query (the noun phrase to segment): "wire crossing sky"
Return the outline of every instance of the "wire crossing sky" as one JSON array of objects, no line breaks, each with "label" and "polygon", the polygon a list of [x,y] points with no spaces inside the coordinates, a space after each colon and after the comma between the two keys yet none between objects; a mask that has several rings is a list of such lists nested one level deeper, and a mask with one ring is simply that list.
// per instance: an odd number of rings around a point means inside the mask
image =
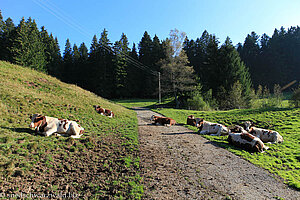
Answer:
[{"label": "wire crossing sky", "polygon": [[265,34],[272,36],[274,29],[278,29],[282,26],[286,29],[290,27],[299,25],[300,21],[300,1],[296,0],[277,1],[271,0],[266,0],[262,1],[256,0],[249,1],[231,0],[154,0],[150,1],[130,0],[91,0],[87,1],[77,0],[9,0],[0,0],[1,9],[4,20],[9,17],[13,18],[14,23],[18,24],[22,17],[35,19],[39,27],[44,26],[49,32],[58,37],[61,49],[63,50],[65,45],[66,39],[69,38],[72,44],[76,43],[79,46],[83,41],[89,49],[94,34],[96,34],[99,40],[100,34],[104,28],[108,30],[108,36],[111,42],[115,42],[121,38],[121,34],[125,33],[130,43],[139,43],[145,31],[147,31],[153,39],[155,34],[162,40],[169,36],[170,30],[177,28],[178,30],[186,32],[189,39],[195,39],[201,36],[205,29],[211,34],[215,34],[222,44],[228,35],[234,44],[243,43],[246,36],[254,31],[259,35]]}]

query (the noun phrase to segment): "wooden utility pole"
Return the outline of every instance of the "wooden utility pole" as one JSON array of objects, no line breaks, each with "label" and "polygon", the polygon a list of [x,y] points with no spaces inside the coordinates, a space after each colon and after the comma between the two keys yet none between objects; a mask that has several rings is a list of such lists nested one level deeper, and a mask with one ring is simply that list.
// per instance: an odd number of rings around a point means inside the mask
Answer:
[{"label": "wooden utility pole", "polygon": [[159,97],[159,104],[161,104],[161,81],[160,72],[158,72],[158,83]]}]

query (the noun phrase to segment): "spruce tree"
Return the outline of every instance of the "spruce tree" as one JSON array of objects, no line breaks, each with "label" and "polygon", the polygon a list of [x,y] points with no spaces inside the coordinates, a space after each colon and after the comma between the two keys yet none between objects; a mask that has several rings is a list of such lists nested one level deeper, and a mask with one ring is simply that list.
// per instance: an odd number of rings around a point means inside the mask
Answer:
[{"label": "spruce tree", "polygon": [[[139,44],[139,61],[144,65],[150,68],[153,66],[153,58],[152,56],[153,42],[150,36],[146,30]],[[143,69],[141,75],[142,83],[138,83],[143,85],[143,87],[140,91],[141,93],[141,97],[145,97],[144,98],[148,97],[152,97],[154,96],[153,91],[154,93],[153,84],[153,75],[151,75],[147,69]]]},{"label": "spruce tree", "polygon": [[72,49],[71,44],[68,38],[66,41],[64,52],[63,55],[63,64],[62,75],[61,79],[66,82],[71,82],[72,76],[70,73],[70,72],[72,69],[73,64]]},{"label": "spruce tree", "polygon": [[97,94],[101,94],[101,96],[106,97],[108,98],[113,96],[114,95],[115,83],[114,79],[115,75],[115,67],[113,63],[114,56],[112,52],[112,44],[109,39],[108,36],[108,32],[105,28],[101,34],[99,41],[99,58],[96,71],[98,71],[101,76],[97,75],[98,82],[97,82],[95,87],[97,91]]},{"label": "spruce tree", "polygon": [[[216,81],[218,85],[219,90],[223,95],[223,90],[227,91],[227,93],[234,89],[238,90],[236,94],[240,92],[240,86],[242,91],[243,101],[237,101],[240,103],[239,107],[244,106],[250,102],[251,82],[250,75],[247,68],[241,60],[239,54],[232,44],[232,43],[228,36],[225,42],[219,50],[218,68],[215,72],[215,76],[218,77],[213,81]],[[220,106],[222,101],[227,98],[222,95],[217,95]],[[237,106],[235,102],[232,106],[232,108],[236,108]],[[220,86],[222,88],[220,91]]]},{"label": "spruce tree", "polygon": [[77,77],[77,83],[82,87],[87,88],[87,84],[86,79],[88,76],[88,50],[85,44],[86,43],[81,43],[78,50],[80,56],[78,62],[78,72],[80,75],[81,76]]},{"label": "spruce tree", "polygon": [[25,22],[25,19],[23,18],[18,26],[15,30],[12,35],[11,40],[10,52],[12,56],[12,61],[17,64],[33,68],[37,70],[46,72],[46,58],[44,52],[44,45],[35,21],[30,18]]},{"label": "spruce tree", "polygon": [[123,32],[121,38],[121,39],[114,44],[114,50],[116,53],[116,55],[114,59],[115,71],[114,84],[115,82],[115,93],[116,97],[121,98],[128,97],[128,81],[127,77],[128,71],[127,72],[128,63],[126,55],[128,56],[129,52],[128,41],[127,37]]},{"label": "spruce tree", "polygon": [[4,41],[4,35],[5,23],[4,23],[1,11],[0,9],[0,60],[3,60],[3,53],[4,55],[3,49],[5,48]]},{"label": "spruce tree", "polygon": [[10,61],[8,62],[13,62],[13,58],[12,54],[10,50],[11,45],[12,47],[13,39],[12,41],[13,34],[15,31],[16,27],[11,18],[7,18],[5,22],[4,30],[3,35],[4,42],[3,43],[4,48],[2,50],[2,54],[3,60]]},{"label": "spruce tree", "polygon": [[[128,61],[127,74],[128,92],[130,97],[140,97],[140,92],[142,89],[141,85],[142,81],[141,75],[142,73],[141,69],[137,68],[134,63]],[[138,60],[138,55],[135,43],[133,43],[133,46],[129,54],[130,57],[136,60]]]},{"label": "spruce tree", "polygon": [[12,58],[12,62],[17,64],[25,66],[26,62],[26,57],[28,56],[24,53],[26,52],[27,54],[29,45],[28,34],[28,28],[26,25],[24,17],[22,19],[15,30],[13,32],[11,38],[10,36],[10,41],[9,52]]},{"label": "spruce tree", "polygon": [[46,71],[51,75],[58,77],[59,75],[59,70],[61,63],[61,56],[59,47],[57,39],[57,37],[55,40],[51,32],[50,36],[44,26],[41,29],[40,33],[41,35],[42,41],[45,47],[44,52],[44,53],[46,57],[47,69]]}]

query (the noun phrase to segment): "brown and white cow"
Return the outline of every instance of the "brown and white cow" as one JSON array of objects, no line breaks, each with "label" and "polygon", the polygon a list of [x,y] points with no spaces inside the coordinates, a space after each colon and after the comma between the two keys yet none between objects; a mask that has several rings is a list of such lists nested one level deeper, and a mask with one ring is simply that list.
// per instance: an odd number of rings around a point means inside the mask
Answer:
[{"label": "brown and white cow", "polygon": [[248,151],[253,152],[261,152],[261,153],[268,149],[268,147],[264,145],[264,144],[258,137],[254,136],[249,133],[245,132],[241,132],[243,133],[229,133],[228,140],[229,144],[236,146]]},{"label": "brown and white cow", "polygon": [[270,130],[254,127],[252,122],[248,121],[245,121],[243,125],[244,125],[245,130],[249,132],[251,134],[261,139],[261,141],[267,143],[265,142],[274,143],[281,143],[283,142],[283,138],[278,132]]},{"label": "brown and white cow", "polygon": [[29,126],[31,128],[35,128],[36,132],[40,133],[45,136],[49,136],[53,134],[53,133],[57,133],[57,135],[68,136],[72,137],[73,138],[79,138],[83,135],[84,131],[84,128],[77,124],[77,122],[69,120],[64,119],[60,119],[47,116],[44,116],[39,114],[35,114],[29,118],[32,120]]},{"label": "brown and white cow", "polygon": [[198,123],[204,119],[200,118],[195,118],[194,115],[191,115],[187,117],[187,125],[189,125],[198,127],[201,125]]},{"label": "brown and white cow", "polygon": [[208,134],[214,136],[228,135],[229,131],[229,129],[225,126],[221,124],[209,122],[202,119],[201,119],[199,123],[198,128],[199,129],[198,133],[203,134]]},{"label": "brown and white cow", "polygon": [[97,112],[102,115],[106,116],[111,117],[111,118],[115,116],[113,112],[111,110],[103,108],[102,107],[98,105],[94,105],[94,107],[96,111]]},{"label": "brown and white cow", "polygon": [[158,116],[152,115],[150,119],[151,121],[155,121],[152,123],[154,124],[158,125],[156,124],[171,126],[176,124],[176,121],[175,120],[171,118]]}]

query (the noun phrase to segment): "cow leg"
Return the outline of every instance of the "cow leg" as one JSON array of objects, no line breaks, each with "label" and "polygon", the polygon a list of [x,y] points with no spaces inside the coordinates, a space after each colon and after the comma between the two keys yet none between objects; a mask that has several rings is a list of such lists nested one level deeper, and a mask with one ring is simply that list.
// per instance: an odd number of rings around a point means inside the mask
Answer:
[{"label": "cow leg", "polygon": [[263,149],[266,150],[270,149],[269,148],[269,147],[264,145]]},{"label": "cow leg", "polygon": [[46,136],[49,136],[56,132],[56,130],[54,129],[50,129],[44,132],[45,137]]},{"label": "cow leg", "polygon": [[210,133],[206,130],[204,131],[200,131],[199,134],[206,134]]},{"label": "cow leg", "polygon": [[221,135],[222,127],[219,126],[218,128],[218,132],[214,135],[216,136],[220,136]]}]

